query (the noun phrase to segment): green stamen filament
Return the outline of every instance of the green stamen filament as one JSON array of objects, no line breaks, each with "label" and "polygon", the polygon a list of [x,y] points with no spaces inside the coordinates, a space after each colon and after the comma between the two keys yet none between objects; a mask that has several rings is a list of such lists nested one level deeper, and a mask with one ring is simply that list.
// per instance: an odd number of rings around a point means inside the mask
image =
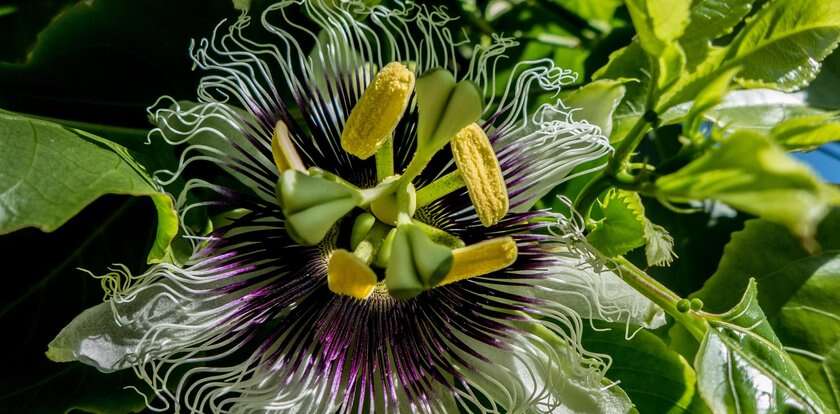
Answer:
[{"label": "green stamen filament", "polygon": [[386,140],[376,153],[375,158],[376,163],[377,179],[380,182],[393,175],[394,175],[393,148],[393,137]]},{"label": "green stamen filament", "polygon": [[417,208],[423,207],[457,190],[462,188],[466,185],[460,171],[456,169],[431,183],[423,187],[417,191]]}]

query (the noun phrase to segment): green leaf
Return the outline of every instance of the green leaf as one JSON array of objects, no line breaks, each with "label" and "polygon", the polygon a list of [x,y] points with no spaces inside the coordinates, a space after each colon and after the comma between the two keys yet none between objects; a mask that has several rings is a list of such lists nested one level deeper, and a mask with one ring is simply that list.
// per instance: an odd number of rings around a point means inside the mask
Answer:
[{"label": "green leaf", "polygon": [[604,199],[599,201],[596,207],[597,211],[593,211],[593,218],[604,217],[595,223],[587,238],[591,245],[607,256],[612,257],[622,255],[635,248],[642,246],[645,242],[645,224],[644,209],[637,193],[620,190],[612,190]]},{"label": "green leaf", "polygon": [[[758,301],[771,319],[784,304],[808,278],[814,269],[802,266],[812,257],[795,237],[790,234],[785,227],[767,220],[751,219],[746,222],[744,229],[733,233],[730,241],[726,246],[717,270],[707,281],[703,288],[693,295],[703,300],[706,307],[714,311],[719,311],[731,307],[739,300],[739,296],[746,288],[750,277],[756,278],[759,283]],[[840,234],[836,230],[840,225],[840,210],[835,209],[819,224],[816,240],[824,251],[840,250]]]},{"label": "green leaf", "polygon": [[690,20],[682,38],[683,44],[694,44],[715,39],[730,33],[735,26],[749,13],[755,0],[696,0],[691,8]]},{"label": "green leaf", "polygon": [[582,334],[582,345],[589,351],[610,355],[612,363],[607,373],[610,379],[618,381],[640,413],[655,413],[672,414],[692,412],[689,408],[695,396],[696,377],[693,369],[683,357],[668,348],[664,342],[654,334],[644,330],[638,331],[629,340],[625,336],[626,328],[624,324],[610,324],[610,329],[605,331],[588,329]]},{"label": "green leaf", "polygon": [[782,342],[809,383],[826,404],[830,405],[833,412],[840,412],[840,395],[834,385],[840,376],[840,361],[837,357],[840,344],[840,234],[836,230],[840,225],[840,210],[833,210],[820,225],[817,238],[825,253],[812,257],[784,227],[764,220],[754,219],[747,222],[744,230],[733,233],[731,242],[727,244],[724,256],[717,271],[695,295],[703,300],[707,307],[714,310],[726,308],[737,301],[737,295],[748,286],[748,274],[757,278],[759,287],[757,298]]},{"label": "green leaf", "polygon": [[[820,115],[829,115],[824,111],[808,106],[803,97],[797,94],[790,94],[768,89],[755,89],[731,91],[725,96],[721,103],[705,113],[704,118],[714,123],[715,126],[729,132],[737,130],[749,129],[758,132],[769,133],[772,128],[781,122],[790,119],[803,116]],[[672,107],[661,116],[663,123],[669,124],[682,120],[692,105],[688,103]]]},{"label": "green leaf", "polygon": [[676,40],[679,39],[688,23],[690,11],[690,0],[627,0],[626,4],[638,36],[639,43],[656,67],[656,83],[659,88],[663,88],[679,77],[686,63],[685,54],[680,45]]},{"label": "green leaf", "polygon": [[703,114],[720,103],[726,94],[733,79],[739,69],[735,68],[724,72],[716,78],[712,79],[704,89],[696,96],[683,124],[683,133],[688,135],[697,133],[703,120]]},{"label": "green leaf", "polygon": [[233,7],[238,10],[247,12],[250,8],[251,4],[251,0],[232,0]]},{"label": "green leaf", "polygon": [[611,143],[615,143],[623,139],[640,117],[644,114],[647,97],[651,86],[650,71],[650,62],[644,51],[636,39],[631,44],[610,54],[608,63],[593,74],[593,80],[608,80],[631,79],[637,82],[629,82],[624,85],[626,90],[624,97],[614,112],[613,117],[613,126],[610,138]]},{"label": "green leaf", "polygon": [[0,165],[4,166],[0,181],[0,234],[6,234],[25,227],[35,227],[46,232],[53,231],[103,194],[121,194],[150,197],[155,204],[158,215],[157,237],[148,257],[149,262],[160,261],[168,255],[170,243],[177,233],[178,221],[171,197],[159,191],[144,171],[122,147],[79,131],[73,132],[55,124],[0,112]]},{"label": "green leaf", "polygon": [[781,340],[809,383],[826,404],[830,406],[832,413],[840,413],[840,390],[837,386],[840,375],[840,249],[809,259],[806,263],[802,263],[803,273],[810,275],[806,283],[800,287],[793,296],[789,298],[772,322]]},{"label": "green leaf", "polygon": [[626,90],[624,84],[632,81],[624,79],[616,80],[607,79],[591,82],[565,96],[562,100],[567,107],[575,108],[574,113],[575,119],[584,120],[599,127],[604,136],[610,137],[613,123],[612,119],[613,114],[623,98]]},{"label": "green leaf", "polygon": [[771,87],[786,91],[790,91],[803,87],[815,78],[821,67],[820,62],[840,43],[840,11],[835,2],[822,0],[778,0],[769,2],[751,18],[730,45],[725,59],[727,67],[744,66],[738,77],[738,82],[747,87]]},{"label": "green leaf", "polygon": [[840,88],[840,53],[836,48],[835,51],[822,62],[822,66],[818,75],[801,93],[809,105],[819,108],[834,110],[840,109],[840,94],[835,92]]},{"label": "green leaf", "polygon": [[656,182],[656,196],[677,201],[716,199],[738,209],[783,224],[805,241],[812,240],[817,224],[828,212],[831,206],[840,203],[840,192],[820,181],[809,168],[790,157],[766,136],[746,131],[739,131],[727,138],[720,144],[675,173],[661,177]]},{"label": "green leaf", "polygon": [[825,114],[820,115],[803,116],[787,120],[775,126],[770,133],[773,139],[787,149],[792,150],[806,150],[813,149],[829,142],[840,140],[840,122],[831,120],[835,115]]},{"label": "green leaf", "polygon": [[687,0],[627,0],[626,4],[642,47],[649,55],[655,57],[664,51],[666,47],[681,36],[689,22],[690,8],[691,2]]},{"label": "green leaf", "polygon": [[824,404],[810,387],[792,360],[783,349],[756,300],[756,284],[752,279],[741,301],[724,315],[706,318],[710,326],[699,348],[694,362],[700,393],[713,412],[760,413],[796,412],[822,413],[826,411]]}]

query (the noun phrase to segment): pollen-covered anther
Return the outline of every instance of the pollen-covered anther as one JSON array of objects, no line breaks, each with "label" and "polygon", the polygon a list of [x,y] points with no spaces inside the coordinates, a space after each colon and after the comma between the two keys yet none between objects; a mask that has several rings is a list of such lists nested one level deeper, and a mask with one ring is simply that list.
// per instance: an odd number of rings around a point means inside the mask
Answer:
[{"label": "pollen-covered anther", "polygon": [[518,254],[517,245],[512,237],[507,236],[487,240],[471,245],[453,250],[453,259],[452,266],[449,272],[439,284],[440,286],[464,280],[473,277],[480,276],[504,269],[515,262]]},{"label": "pollen-covered anther", "polygon": [[334,251],[331,255],[328,264],[327,274],[328,288],[335,294],[348,296],[362,300],[368,298],[373,291],[377,281],[376,275],[370,267],[362,260],[349,251],[340,249]]},{"label": "pollen-covered anther", "polygon": [[367,88],[361,98],[352,110],[346,122],[341,139],[341,145],[344,150],[361,159],[366,159],[375,154],[380,147],[388,140],[402,117],[407,106],[415,83],[415,76],[413,72],[399,62],[391,62],[381,69]]},{"label": "pollen-covered anther", "polygon": [[455,162],[467,187],[469,196],[483,225],[487,227],[494,225],[507,214],[509,203],[508,193],[499,163],[488,137],[479,125],[473,123],[460,130],[452,140],[450,144]]},{"label": "pollen-covered anther", "polygon": [[306,169],[297,151],[294,143],[292,142],[287,125],[283,121],[278,121],[274,130],[271,143],[273,159],[278,170],[280,172],[290,169],[301,171],[305,171]]}]

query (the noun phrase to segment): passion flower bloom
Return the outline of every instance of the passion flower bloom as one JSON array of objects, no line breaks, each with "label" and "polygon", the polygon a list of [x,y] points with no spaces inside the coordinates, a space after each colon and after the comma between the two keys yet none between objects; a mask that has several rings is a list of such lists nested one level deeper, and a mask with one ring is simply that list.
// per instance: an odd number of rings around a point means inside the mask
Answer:
[{"label": "passion flower bloom", "polygon": [[[214,229],[200,235],[182,225],[183,239],[193,244],[189,259],[156,264],[139,276],[118,265],[102,278],[107,300],[76,317],[49,346],[48,356],[57,361],[82,361],[106,372],[130,368],[150,386],[150,409],[179,412],[274,412],[307,413],[362,412],[625,412],[630,405],[624,394],[604,377],[610,359],[584,351],[580,339],[584,318],[645,323],[658,315],[650,303],[629,292],[614,275],[603,270],[583,240],[578,221],[545,211],[529,211],[538,198],[567,178],[575,168],[612,150],[596,126],[577,120],[556,96],[575,76],[546,60],[517,63],[505,87],[496,91],[496,65],[515,41],[501,37],[479,47],[455,40],[446,11],[406,3],[394,9],[351,3],[325,4],[298,0],[281,2],[267,8],[256,26],[246,14],[228,26],[224,21],[211,36],[190,48],[196,66],[207,73],[198,88],[198,104],[163,98],[149,111],[157,127],[149,136],[183,148],[179,168],[155,174],[161,185],[181,183],[177,203],[182,219],[198,207],[227,212]],[[541,106],[528,100],[551,97]]]}]

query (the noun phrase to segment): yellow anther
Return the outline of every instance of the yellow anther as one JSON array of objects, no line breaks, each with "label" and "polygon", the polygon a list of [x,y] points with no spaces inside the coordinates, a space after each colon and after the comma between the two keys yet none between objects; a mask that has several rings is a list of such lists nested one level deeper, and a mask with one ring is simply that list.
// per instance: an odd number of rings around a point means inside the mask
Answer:
[{"label": "yellow anther", "polygon": [[295,146],[290,137],[288,127],[282,121],[278,121],[274,130],[271,144],[273,157],[276,166],[279,172],[290,169],[294,169],[300,171],[305,171],[304,165],[297,151]]},{"label": "yellow anther", "polygon": [[509,201],[506,185],[495,153],[485,133],[480,126],[474,123],[460,130],[452,140],[450,144],[455,162],[468,189],[468,193],[480,220],[485,227],[495,224],[506,215],[509,207]]},{"label": "yellow anther", "polygon": [[328,288],[334,293],[353,297],[361,300],[365,299],[372,293],[377,282],[376,275],[365,262],[348,251],[339,249],[334,251],[329,259],[327,273]]},{"label": "yellow anther", "polygon": [[439,284],[441,286],[474,277],[488,274],[508,267],[516,260],[518,252],[516,244],[512,237],[506,236],[483,241],[472,245],[453,250],[453,260],[452,267],[449,272]]},{"label": "yellow anther", "polygon": [[349,153],[361,159],[366,159],[375,154],[382,144],[388,140],[401,118],[408,104],[415,82],[415,74],[399,62],[392,62],[381,69],[367,88],[359,101],[352,110],[346,122],[341,139],[342,148]]}]

